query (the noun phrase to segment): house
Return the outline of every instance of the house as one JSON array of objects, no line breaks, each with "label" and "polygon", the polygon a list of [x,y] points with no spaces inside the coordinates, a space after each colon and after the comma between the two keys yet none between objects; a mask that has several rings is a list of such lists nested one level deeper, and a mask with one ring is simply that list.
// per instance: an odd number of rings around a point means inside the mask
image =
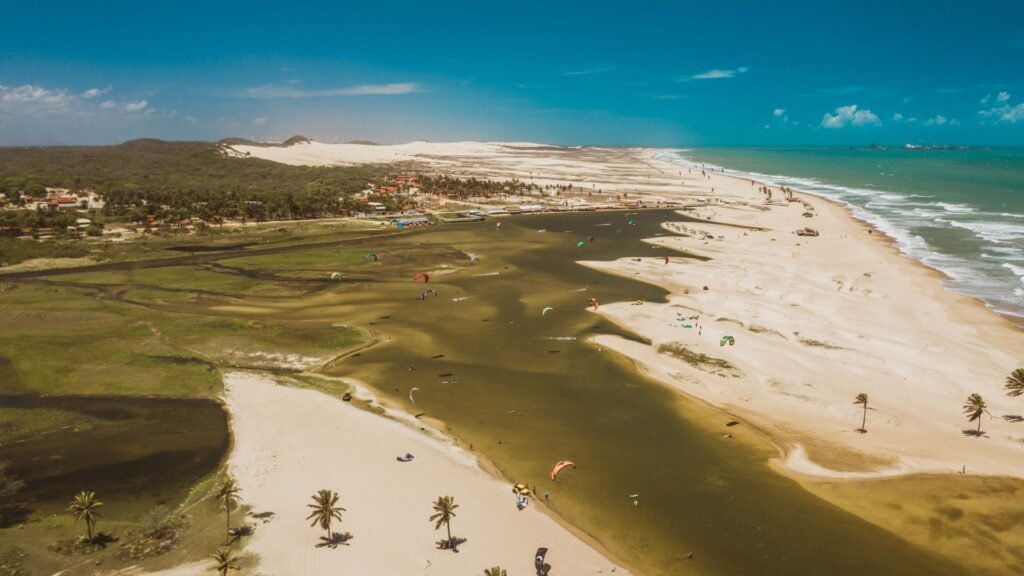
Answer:
[{"label": "house", "polygon": [[80,199],[76,196],[58,196],[51,199],[47,203],[50,209],[62,210],[77,209],[80,205]]}]

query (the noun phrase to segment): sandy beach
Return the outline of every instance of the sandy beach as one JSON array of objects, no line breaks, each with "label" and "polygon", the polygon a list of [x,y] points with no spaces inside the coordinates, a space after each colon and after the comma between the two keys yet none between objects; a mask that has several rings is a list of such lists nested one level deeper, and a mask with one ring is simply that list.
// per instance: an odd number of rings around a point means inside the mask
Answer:
[{"label": "sandy beach", "polygon": [[[662,382],[723,408],[769,432],[786,452],[781,464],[795,472],[813,476],[863,478],[923,471],[1021,476],[1024,470],[1019,464],[1022,432],[1014,417],[1024,409],[1019,400],[1006,397],[1001,386],[1024,354],[1024,341],[1019,330],[979,302],[944,288],[938,273],[900,255],[888,238],[853,218],[846,208],[813,196],[795,195],[812,206],[814,217],[803,217],[804,203],[779,201],[779,190],[770,206],[749,181],[713,173],[709,180],[720,202],[697,212],[708,220],[690,226],[689,237],[667,236],[650,240],[711,260],[668,264],[653,258],[641,262],[587,263],[595,268],[643,279],[669,288],[674,295],[669,305],[618,303],[600,308],[602,313],[653,340],[650,347],[607,336],[596,340],[633,358]],[[658,346],[677,342],[692,352],[726,360],[743,374],[726,378],[658,352]],[[988,403],[990,414],[982,418],[982,438],[965,433],[976,428],[963,417],[962,405],[970,393],[980,393]],[[870,395],[866,434],[858,433],[862,409],[851,402],[861,392]],[[799,237],[794,232],[808,225],[820,231],[819,237]],[[676,314],[696,318],[691,329],[683,328]],[[719,345],[726,335],[735,337],[735,345]]]},{"label": "sandy beach", "polygon": [[[797,191],[798,202],[787,202],[778,187],[770,204],[749,180],[687,168],[657,159],[658,150],[597,148],[571,150],[523,144],[465,143],[417,143],[395,146],[313,144],[281,148],[237,147],[242,152],[286,163],[317,164],[409,160],[446,172],[490,178],[534,178],[538,181],[631,192],[650,202],[669,199],[698,202],[701,207],[683,214],[705,220],[650,240],[709,260],[674,259],[667,267],[659,256],[641,261],[585,262],[595,268],[640,279],[669,289],[673,294],[670,304],[617,303],[601,307],[600,313],[652,340],[651,346],[604,335],[595,342],[627,355],[663,383],[730,412],[770,434],[784,453],[778,463],[799,474],[833,478],[867,478],[923,471],[1024,476],[1018,457],[1024,431],[1013,417],[1024,412],[1021,400],[1006,397],[1001,386],[1024,355],[1024,340],[1019,329],[975,300],[945,288],[940,274],[900,254],[887,237],[857,219],[843,206]],[[722,376],[659,352],[660,345],[673,343],[735,366],[737,375]],[[982,418],[982,438],[964,433],[976,427],[961,414],[967,395],[977,392],[987,400],[990,414]],[[858,433],[862,409],[852,402],[862,392],[870,395],[866,434]],[[794,232],[807,226],[818,229],[819,237],[799,237]],[[684,329],[676,316],[700,318]],[[734,336],[735,345],[719,346],[722,335]],[[813,207],[807,219],[803,201]]]},{"label": "sandy beach", "polygon": [[[415,420],[402,421],[376,415],[318,392],[279,385],[262,374],[237,372],[226,374],[226,400],[232,416],[235,445],[227,467],[244,489],[245,502],[253,512],[274,512],[273,519],[266,523],[255,521],[257,530],[244,550],[259,557],[258,574],[475,575],[498,564],[513,574],[533,573],[534,552],[540,547],[550,548],[546,561],[560,574],[628,574],[536,508],[536,502],[518,512],[510,486],[481,470],[474,456],[433,434],[415,428]],[[306,518],[311,495],[323,488],[339,491],[345,512],[335,531],[352,533],[350,542],[334,549],[316,546],[323,531],[310,526]],[[457,552],[437,549],[437,542],[445,537],[444,529],[434,531],[431,503],[441,495],[452,495],[459,506],[452,524],[452,535],[466,539]],[[413,462],[397,462],[396,455],[414,454]]]},{"label": "sandy beach", "polygon": [[[848,207],[796,190],[793,203],[776,187],[770,202],[750,180],[658,160],[659,150],[600,148],[576,150],[514,144],[432,144],[418,151],[415,145],[391,147],[351,145],[300,145],[281,148],[251,148],[252,155],[295,164],[408,160],[422,170],[468,177],[524,180],[640,198],[648,205],[681,200],[693,222],[662,224],[664,232],[648,239],[649,244],[673,248],[699,258],[653,256],[612,261],[580,261],[585,266],[656,285],[669,291],[669,302],[603,302],[597,313],[651,341],[644,343],[606,334],[589,338],[593,345],[622,354],[663,385],[723,411],[721,435],[728,438],[727,420],[757,430],[779,450],[772,466],[807,483],[810,490],[855,513],[923,543],[929,536],[875,509],[856,510],[840,495],[815,489],[831,482],[909,477],[918,473],[1024,478],[1019,456],[1024,435],[1024,401],[1004,395],[1003,382],[1024,356],[1024,338],[1017,327],[976,300],[945,287],[942,274],[901,254],[890,237],[856,218]],[[270,544],[268,528],[247,548],[265,557],[263,566],[319,566],[327,552],[306,550],[298,517],[280,541],[292,538],[292,546]],[[514,513],[507,486],[470,467],[464,469],[492,488],[487,512],[507,514],[517,522],[533,518],[568,540],[565,546],[585,546],[535,510]],[[241,479],[269,460],[264,455],[246,455],[246,417],[238,417],[239,443],[232,463]],[[408,536],[426,555],[405,560],[404,567],[442,566],[430,546],[435,535],[414,524]],[[350,435],[368,439],[394,424],[365,413],[352,420]],[[978,436],[962,411],[965,400],[976,392],[989,404]],[[590,550],[581,553],[575,575],[610,570],[612,563]],[[512,570],[528,560],[536,539],[524,538],[507,562],[493,550],[480,557],[498,558]],[[349,470],[349,485],[372,487],[385,473],[372,467]],[[309,450],[335,450],[335,443],[311,432]],[[247,397],[231,391],[228,402],[242,414],[259,412],[239,404]],[[864,414],[854,398],[867,393],[866,433],[858,431]],[[505,523],[493,538],[521,537]],[[426,490],[414,500],[428,502],[438,495]],[[819,236],[797,236],[805,227],[817,230]],[[398,443],[389,446],[391,453],[411,452]],[[281,478],[305,487],[306,477]],[[363,567],[388,568],[367,558]],[[395,456],[390,454],[376,465],[389,466]],[[267,413],[264,422],[289,418]],[[389,558],[383,541],[377,558]],[[423,440],[409,429],[400,434]],[[275,394],[305,393],[275,389]]]}]

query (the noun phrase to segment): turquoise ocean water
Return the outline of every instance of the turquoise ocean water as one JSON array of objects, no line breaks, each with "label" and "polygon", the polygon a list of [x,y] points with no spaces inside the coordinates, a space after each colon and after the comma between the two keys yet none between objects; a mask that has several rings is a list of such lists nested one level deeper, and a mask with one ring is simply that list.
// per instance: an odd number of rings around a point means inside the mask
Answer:
[{"label": "turquoise ocean water", "polygon": [[704,148],[667,151],[658,155],[661,159],[688,165],[695,163],[721,168],[727,173],[745,176],[833,199],[849,206],[856,216],[892,236],[903,253],[949,275],[948,287],[983,300],[989,307],[1024,325],[1024,148],[960,149],[954,150],[795,148],[779,149]]}]

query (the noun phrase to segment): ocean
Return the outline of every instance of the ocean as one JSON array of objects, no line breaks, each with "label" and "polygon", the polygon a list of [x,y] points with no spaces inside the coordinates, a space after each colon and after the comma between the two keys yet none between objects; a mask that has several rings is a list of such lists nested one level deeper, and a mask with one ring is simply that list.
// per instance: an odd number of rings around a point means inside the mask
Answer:
[{"label": "ocean", "polygon": [[891,148],[885,149],[857,148],[703,148],[661,152],[660,159],[688,165],[696,163],[832,199],[850,207],[856,216],[895,238],[898,248],[906,255],[948,275],[948,287],[981,300],[992,309],[1024,325],[1024,148],[949,149],[945,150]]}]

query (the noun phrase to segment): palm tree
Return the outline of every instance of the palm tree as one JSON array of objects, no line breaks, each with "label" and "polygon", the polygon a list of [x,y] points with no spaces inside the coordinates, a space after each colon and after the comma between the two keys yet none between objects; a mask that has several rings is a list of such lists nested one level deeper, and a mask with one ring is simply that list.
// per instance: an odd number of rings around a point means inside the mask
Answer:
[{"label": "palm tree", "polygon": [[1006,379],[1006,382],[1004,388],[1007,392],[1007,396],[1016,397],[1021,396],[1024,392],[1024,368],[1018,368],[1012,372]]},{"label": "palm tree", "polygon": [[218,501],[225,507],[227,519],[226,520],[227,531],[226,533],[225,544],[230,543],[230,515],[231,507],[237,504],[241,499],[240,495],[241,489],[237,484],[236,480],[229,476],[225,480],[218,488],[215,494]]},{"label": "palm tree", "polygon": [[227,576],[229,570],[239,570],[240,568],[236,562],[237,559],[229,548],[223,547],[217,550],[213,555],[214,565],[210,567],[212,569],[216,571],[222,576]]},{"label": "palm tree", "polygon": [[964,413],[968,418],[969,422],[978,421],[977,435],[981,433],[981,416],[987,412],[987,404],[979,394],[973,392],[967,399],[963,407],[964,409]]},{"label": "palm tree", "polygon": [[435,522],[435,530],[438,530],[443,524],[447,530],[449,544],[451,544],[452,539],[450,531],[450,520],[455,517],[454,511],[459,505],[454,503],[454,498],[450,496],[443,496],[433,503],[433,510],[436,512],[428,519]]},{"label": "palm tree", "polygon": [[339,499],[339,495],[333,491],[324,489],[313,495],[312,499],[314,503],[307,506],[314,509],[307,518],[307,520],[313,519],[311,527],[318,525],[327,532],[327,539],[330,540],[332,535],[331,528],[331,524],[335,518],[340,522],[342,518],[342,512],[347,510],[337,505]]},{"label": "palm tree", "polygon": [[87,527],[88,541],[93,542],[93,529],[101,515],[96,510],[104,504],[95,499],[95,492],[85,491],[80,491],[73,499],[67,511],[75,518],[75,526],[80,521],[84,521]]},{"label": "palm tree", "polygon": [[868,394],[864,393],[859,393],[855,398],[854,404],[857,405],[858,404],[863,406],[862,422],[862,426],[857,430],[860,432],[866,432],[866,412],[868,405]]},{"label": "palm tree", "polygon": [[507,576],[507,572],[499,566],[496,566],[485,570],[484,576]]}]

